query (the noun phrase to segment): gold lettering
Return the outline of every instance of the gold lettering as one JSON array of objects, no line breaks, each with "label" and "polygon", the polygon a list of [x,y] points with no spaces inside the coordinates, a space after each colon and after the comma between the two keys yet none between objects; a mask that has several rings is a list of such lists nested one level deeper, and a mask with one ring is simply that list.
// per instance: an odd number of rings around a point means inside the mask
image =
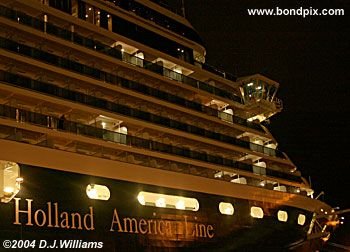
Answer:
[{"label": "gold lettering", "polygon": [[58,203],[54,203],[55,213],[55,226],[53,227],[59,228],[60,226],[59,225],[58,210]]},{"label": "gold lettering", "polygon": [[140,219],[139,224],[139,229],[141,234],[146,234],[148,230],[147,231],[147,227],[144,231],[142,227],[143,226],[147,226],[147,223],[145,219]]},{"label": "gold lettering", "polygon": [[70,228],[69,223],[68,213],[67,212],[63,212],[60,214],[60,218],[62,218],[61,223],[61,228],[65,228],[69,229]]},{"label": "gold lettering", "polygon": [[[212,225],[208,225],[207,228],[207,234],[210,239],[214,237],[214,229]],[[210,232],[213,231],[212,233]]]},{"label": "gold lettering", "polygon": [[194,237],[198,237],[198,225],[196,222],[194,225],[194,228],[192,236]]},{"label": "gold lettering", "polygon": [[157,231],[157,220],[153,220],[153,222],[154,226],[153,224],[154,230],[154,234],[158,234]]},{"label": "gold lettering", "polygon": [[162,223],[164,228],[164,221],[163,220],[159,220],[158,225],[158,231],[160,235],[164,236],[164,229],[161,228],[161,225]]},{"label": "gold lettering", "polygon": [[122,226],[121,226],[118,214],[116,209],[114,209],[113,217],[111,225],[110,231],[114,231],[115,230],[113,228],[114,224],[118,224],[118,232],[123,232]]},{"label": "gold lettering", "polygon": [[178,234],[182,234],[181,230],[182,226],[182,225],[181,221],[175,221],[175,226],[176,230],[175,233]]},{"label": "gold lettering", "polygon": [[47,227],[52,227],[52,218],[51,213],[52,215],[51,208],[51,202],[47,202],[48,208],[48,223]]},{"label": "gold lettering", "polygon": [[[122,219],[124,220],[124,232],[128,232],[133,233],[133,225],[135,228],[135,233],[138,233],[138,229],[137,220],[134,218],[130,219],[132,218],[126,218]],[[129,222],[130,231],[128,231],[127,226],[127,222]]]},{"label": "gold lettering", "polygon": [[199,237],[207,237],[206,228],[207,227],[203,224],[199,224]]},{"label": "gold lettering", "polygon": [[[37,225],[41,227],[45,225],[46,221],[46,216],[45,212],[41,209],[37,209],[39,210],[35,211],[34,215],[34,219],[36,224]],[[38,214],[41,213],[42,215],[42,223],[39,223],[38,218]]]},{"label": "gold lettering", "polygon": [[151,234],[152,234],[151,226],[151,222],[152,224],[153,220],[148,220],[148,233]]},{"label": "gold lettering", "polygon": [[[94,230],[94,226],[93,211],[93,207],[89,206],[91,207],[89,207],[90,213],[84,215],[84,226],[86,230]],[[90,220],[90,226],[89,228],[88,224],[87,222],[89,218]]]},{"label": "gold lettering", "polygon": [[75,222],[76,217],[75,219],[76,216],[78,220],[78,229],[82,230],[80,229],[82,229],[81,216],[79,213],[71,213],[72,223],[71,222],[71,227],[72,229],[76,229]]},{"label": "gold lettering", "polygon": [[171,223],[170,221],[165,221],[165,225],[166,227],[165,231],[167,236],[171,237],[172,236]]},{"label": "gold lettering", "polygon": [[185,224],[185,237],[187,237],[188,233],[188,227],[187,216],[184,216]]},{"label": "gold lettering", "polygon": [[19,210],[19,203],[21,199],[19,198],[14,198],[15,200],[15,222],[12,224],[21,225],[21,224],[19,220],[19,214],[22,213],[27,213],[27,220],[28,220],[26,224],[28,226],[33,226],[31,219],[31,202],[34,200],[30,199],[26,199],[28,205],[28,209],[27,211],[23,210]]}]

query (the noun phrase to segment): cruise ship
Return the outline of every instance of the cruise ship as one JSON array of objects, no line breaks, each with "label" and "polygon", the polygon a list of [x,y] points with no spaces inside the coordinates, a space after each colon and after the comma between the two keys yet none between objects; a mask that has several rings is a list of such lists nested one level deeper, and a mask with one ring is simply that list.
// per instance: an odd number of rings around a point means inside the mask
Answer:
[{"label": "cruise ship", "polygon": [[176,12],[159,0],[0,0],[0,7],[0,217],[0,239],[11,241],[11,248],[26,249],[36,251],[40,248],[111,251],[315,251],[327,241],[339,222],[338,214],[332,207],[313,196],[314,192],[268,130],[266,121],[282,110],[282,102],[276,96],[280,84],[260,74],[238,77],[206,64],[206,50],[199,36],[181,12]]}]

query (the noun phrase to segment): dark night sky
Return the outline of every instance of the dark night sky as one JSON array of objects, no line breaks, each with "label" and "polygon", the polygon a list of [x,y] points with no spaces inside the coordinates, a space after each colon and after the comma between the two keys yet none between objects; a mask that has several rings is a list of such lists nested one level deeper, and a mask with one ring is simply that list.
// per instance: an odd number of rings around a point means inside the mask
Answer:
[{"label": "dark night sky", "polygon": [[[312,4],[309,0],[302,1],[288,0],[288,6],[283,6],[284,1],[186,0],[185,4],[187,17],[203,39],[207,50],[207,60],[211,64],[241,76],[257,73],[263,74],[281,84],[278,96],[284,103],[284,110],[271,119],[270,129],[277,140],[281,149],[285,151],[305,177],[311,176],[312,185],[317,194],[322,191],[326,192],[323,199],[333,207],[350,208],[350,140],[349,136],[350,124],[350,89],[348,84],[350,68],[349,34],[350,30],[349,14],[350,0],[318,1],[323,4]],[[251,17],[246,14],[246,8],[268,8],[272,6],[286,7],[345,8],[345,16],[311,17]],[[350,246],[350,215],[346,215],[348,220],[342,228],[338,229],[335,241]]]}]

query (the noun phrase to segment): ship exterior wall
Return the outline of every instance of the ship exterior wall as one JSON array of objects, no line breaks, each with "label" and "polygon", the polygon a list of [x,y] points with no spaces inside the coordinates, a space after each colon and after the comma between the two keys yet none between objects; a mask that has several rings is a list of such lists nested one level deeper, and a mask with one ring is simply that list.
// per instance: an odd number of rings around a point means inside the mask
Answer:
[{"label": "ship exterior wall", "polygon": [[[251,251],[258,246],[262,249],[275,249],[282,252],[286,245],[304,238],[307,227],[297,225],[296,220],[298,214],[302,212],[310,218],[311,214],[296,208],[274,204],[201,193],[111,179],[59,171],[26,165],[21,165],[21,174],[26,179],[22,186],[20,193],[9,203],[0,205],[1,216],[7,216],[1,223],[1,239],[10,239],[47,240],[53,244],[54,240],[77,240],[83,242],[90,242],[94,241],[103,243],[102,251],[194,251],[244,251]],[[146,206],[142,206],[137,199],[139,191],[143,191],[194,198],[199,201],[200,207],[197,212]],[[91,183],[104,185],[108,187],[111,193],[109,201],[93,200],[89,199],[86,193],[86,186]],[[231,202],[236,210],[232,216],[219,214],[218,206],[220,202]],[[254,219],[249,215],[251,206],[259,206],[264,209],[265,215],[263,219]],[[276,214],[279,208],[289,212],[289,221],[282,223],[277,220]]]}]

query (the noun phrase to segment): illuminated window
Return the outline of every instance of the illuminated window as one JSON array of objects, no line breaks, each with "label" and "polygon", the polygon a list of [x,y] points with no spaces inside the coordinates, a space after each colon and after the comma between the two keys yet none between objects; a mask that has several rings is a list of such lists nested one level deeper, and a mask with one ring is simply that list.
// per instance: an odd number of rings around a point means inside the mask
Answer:
[{"label": "illuminated window", "polygon": [[221,202],[219,204],[219,210],[221,214],[228,215],[233,215],[234,213],[234,208],[232,204],[231,203]]},{"label": "illuminated window", "polygon": [[254,207],[251,207],[250,215],[254,218],[263,218],[264,215],[263,210],[261,207],[257,207],[253,206]]},{"label": "illuminated window", "polygon": [[144,192],[140,192],[137,197],[138,201],[141,205],[152,206],[163,208],[169,208],[182,210],[197,211],[198,211],[199,207],[199,203],[198,203],[197,199],[171,195],[160,194],[156,193]]},{"label": "illuminated window", "polygon": [[108,200],[110,197],[110,192],[107,186],[95,184],[89,184],[86,188],[86,192],[87,196],[91,199],[102,200]]},{"label": "illuminated window", "polygon": [[282,222],[287,222],[288,218],[288,213],[286,211],[280,210],[279,210],[277,214],[278,220]]},{"label": "illuminated window", "polygon": [[306,216],[303,214],[299,214],[298,219],[298,224],[302,226],[303,225],[304,225],[306,220]]}]

